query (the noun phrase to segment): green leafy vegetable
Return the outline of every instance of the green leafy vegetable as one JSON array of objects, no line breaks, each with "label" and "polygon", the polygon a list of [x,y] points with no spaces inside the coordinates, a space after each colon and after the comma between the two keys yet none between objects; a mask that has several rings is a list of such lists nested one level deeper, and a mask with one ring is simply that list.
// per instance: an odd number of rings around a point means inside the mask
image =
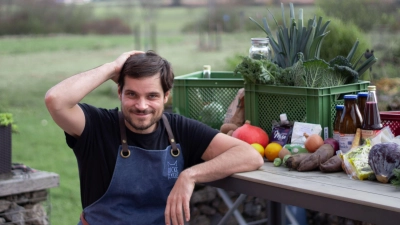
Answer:
[{"label": "green leafy vegetable", "polygon": [[400,169],[393,169],[394,178],[391,181],[392,184],[398,188],[400,188]]},{"label": "green leafy vegetable", "polygon": [[247,56],[242,58],[242,63],[238,64],[234,71],[234,75],[240,74],[243,76],[245,83],[271,84],[275,84],[276,77],[279,76],[281,69],[277,65],[272,62],[268,60],[255,60]]},{"label": "green leafy vegetable", "polygon": [[18,128],[16,124],[14,122],[13,117],[11,113],[0,113],[0,126],[7,126],[11,125],[12,127],[12,131],[16,133],[17,131],[18,133]]}]

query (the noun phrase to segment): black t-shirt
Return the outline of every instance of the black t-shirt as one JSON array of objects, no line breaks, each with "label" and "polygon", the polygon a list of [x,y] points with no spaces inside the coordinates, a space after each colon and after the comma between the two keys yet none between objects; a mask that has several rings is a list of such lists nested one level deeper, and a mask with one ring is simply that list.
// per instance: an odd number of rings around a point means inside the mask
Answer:
[{"label": "black t-shirt", "polygon": [[[66,133],[66,140],[69,147],[72,148],[76,156],[79,170],[82,208],[84,208],[96,201],[105,193],[111,181],[115,165],[118,152],[118,148],[121,143],[120,132],[118,118],[118,108],[112,109],[105,109],[99,108],[86,104],[79,104],[85,114],[86,122],[84,130],[80,137],[76,139]],[[184,117],[176,114],[164,113],[169,121],[176,143],[180,144],[182,153],[184,158],[184,169],[204,161],[200,158],[211,141],[219,131],[210,127],[195,120]],[[128,145],[136,146],[142,148],[152,150],[160,150],[164,149],[169,145],[168,136],[163,121],[160,120],[155,131],[149,134],[138,134],[133,132],[126,128]]]}]

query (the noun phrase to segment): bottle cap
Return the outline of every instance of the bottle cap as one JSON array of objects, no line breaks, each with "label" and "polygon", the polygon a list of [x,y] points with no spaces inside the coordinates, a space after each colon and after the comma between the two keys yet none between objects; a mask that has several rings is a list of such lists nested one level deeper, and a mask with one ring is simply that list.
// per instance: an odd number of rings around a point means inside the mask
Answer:
[{"label": "bottle cap", "polygon": [[280,120],[281,122],[286,121],[287,121],[287,117],[286,113],[282,113],[284,114],[280,114]]},{"label": "bottle cap", "polygon": [[344,109],[344,105],[336,105],[336,110],[343,110]]},{"label": "bottle cap", "polygon": [[376,86],[368,86],[367,89],[369,91],[375,91],[376,90]]},{"label": "bottle cap", "polygon": [[211,70],[211,66],[209,65],[204,65],[203,68],[203,70]]},{"label": "bottle cap", "polygon": [[368,92],[359,92],[358,95],[358,97],[368,97]]},{"label": "bottle cap", "polygon": [[354,100],[357,99],[357,95],[345,95],[344,97],[345,101],[346,99],[350,100]]}]

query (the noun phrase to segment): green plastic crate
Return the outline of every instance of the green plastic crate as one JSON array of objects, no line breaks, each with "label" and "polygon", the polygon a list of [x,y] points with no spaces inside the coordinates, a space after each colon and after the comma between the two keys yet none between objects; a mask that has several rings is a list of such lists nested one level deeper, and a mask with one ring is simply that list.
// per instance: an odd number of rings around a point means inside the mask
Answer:
[{"label": "green plastic crate", "polygon": [[370,81],[360,81],[359,83],[323,88],[316,88],[298,87],[252,84],[245,84],[245,113],[246,119],[251,121],[251,124],[259,126],[270,134],[272,127],[271,121],[275,120],[279,121],[279,114],[286,113],[290,121],[295,121],[312,123],[321,125],[323,129],[323,138],[332,137],[333,121],[336,113],[335,106],[339,104],[343,104],[343,96],[346,94],[356,94],[361,91],[366,91]]},{"label": "green plastic crate", "polygon": [[211,71],[211,79],[203,78],[203,71],[197,71],[189,74],[175,77],[172,95],[173,95],[173,99],[172,104],[173,112],[183,115],[187,117],[201,121],[210,126],[216,129],[219,129],[223,122],[227,110],[229,106],[234,99],[239,89],[244,87],[244,82],[242,76],[234,76],[232,72]]}]

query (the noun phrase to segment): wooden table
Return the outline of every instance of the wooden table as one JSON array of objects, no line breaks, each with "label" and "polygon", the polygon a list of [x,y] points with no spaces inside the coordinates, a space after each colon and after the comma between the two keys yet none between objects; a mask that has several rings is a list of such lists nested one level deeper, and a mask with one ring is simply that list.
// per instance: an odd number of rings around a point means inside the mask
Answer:
[{"label": "wooden table", "polygon": [[319,171],[306,172],[290,171],[286,168],[282,167],[274,167],[272,163],[266,162],[259,170],[245,173],[238,173],[224,179],[209,183],[210,185],[227,190],[245,194],[256,197],[260,197],[271,201],[268,218],[269,224],[278,225],[285,224],[283,208],[281,203],[291,205],[357,220],[376,224],[395,225],[400,224],[400,189],[396,189],[393,185],[380,183],[376,181],[363,181],[350,179],[344,172],[332,173],[323,173]]}]

